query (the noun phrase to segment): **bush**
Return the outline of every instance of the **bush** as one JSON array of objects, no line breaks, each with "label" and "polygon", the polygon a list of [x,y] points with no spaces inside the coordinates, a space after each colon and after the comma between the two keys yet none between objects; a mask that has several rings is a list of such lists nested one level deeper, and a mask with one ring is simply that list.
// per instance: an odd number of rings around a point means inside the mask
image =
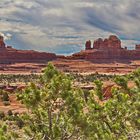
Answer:
[{"label": "bush", "polygon": [[[120,77],[115,79],[117,86],[116,88],[112,89],[112,93],[113,97],[108,100],[107,99],[104,103],[103,98],[102,81],[98,80],[94,80],[95,88],[90,93],[84,92],[79,89],[72,86],[72,82],[70,78],[64,74],[58,71],[50,64],[45,71],[45,75],[43,75],[44,84],[40,90],[34,82],[26,89],[22,95],[22,101],[28,109],[32,111],[32,114],[26,116],[25,120],[23,119],[26,127],[25,131],[25,135],[27,135],[35,140],[40,139],[51,139],[49,140],[58,139],[64,139],[68,140],[79,139],[87,140],[91,139],[104,140],[109,139],[111,140],[124,139],[124,140],[128,138],[127,134],[131,131],[135,130],[139,130],[139,122],[140,95],[140,91],[139,87],[135,87],[130,90],[127,84],[128,80],[124,77]],[[135,92],[135,96],[129,96],[129,92],[133,92]],[[85,101],[84,97],[88,97],[88,100]]]},{"label": "bush", "polygon": [[24,125],[24,123],[22,119],[18,117],[16,121],[17,126],[21,129]]},{"label": "bush", "polygon": [[10,110],[8,110],[7,114],[10,116],[14,115],[12,114],[14,113]]},{"label": "bush", "polygon": [[3,103],[5,106],[9,106],[10,104],[10,102],[8,101],[3,101]]},{"label": "bush", "polygon": [[[24,104],[30,112],[30,114],[25,114],[21,116],[14,117],[12,111],[8,110],[8,114],[13,116],[8,116],[9,118],[13,117],[20,129],[25,123],[23,135],[28,139],[41,140],[78,140],[76,139],[83,140],[127,140],[131,135],[131,131],[133,136],[136,134],[133,132],[139,132],[140,128],[140,83],[140,70],[138,73],[134,73],[135,80],[131,77],[131,80],[124,76],[116,77],[115,79],[116,85],[111,89],[112,95],[111,99],[104,100],[103,96],[103,92],[102,81],[98,80],[94,80],[95,88],[89,92],[85,92],[85,96],[82,90],[73,86],[73,81],[67,76],[65,74],[58,71],[51,65],[49,64],[47,69],[45,69],[45,73],[41,79],[41,88],[38,87],[38,84],[32,83],[23,91],[22,98],[20,98]],[[133,87],[129,88],[128,83],[130,81],[137,82]],[[85,103],[84,97],[88,98]]]},{"label": "bush", "polygon": [[2,111],[0,111],[0,119],[3,119],[5,117],[5,113]]},{"label": "bush", "polygon": [[14,115],[14,116],[18,116],[19,114],[19,112],[15,112]]},{"label": "bush", "polygon": [[5,101],[9,101],[9,96],[7,92],[4,92],[2,96],[2,100]]}]

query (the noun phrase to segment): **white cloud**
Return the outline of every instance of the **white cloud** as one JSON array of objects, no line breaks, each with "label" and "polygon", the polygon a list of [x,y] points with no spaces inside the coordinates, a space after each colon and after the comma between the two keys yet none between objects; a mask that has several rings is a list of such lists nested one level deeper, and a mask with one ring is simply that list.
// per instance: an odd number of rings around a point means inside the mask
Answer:
[{"label": "white cloud", "polygon": [[140,14],[139,16],[140,9],[140,5],[137,1],[125,0],[116,0],[118,1],[111,0],[107,1],[99,0],[97,1],[89,0],[84,1],[82,0],[23,0],[0,0],[0,32],[4,33],[8,38],[11,38],[11,43],[15,45],[14,47],[28,49],[34,49],[46,51],[59,52],[59,48],[62,49],[67,50],[67,53],[71,53],[73,51],[77,51],[81,50],[84,46],[84,42],[89,39],[93,40],[99,37],[106,37],[110,34],[116,34],[122,38],[123,38],[122,44],[130,46],[134,44],[139,42],[140,34],[139,29],[140,31]]},{"label": "white cloud", "polygon": [[10,33],[3,34],[5,33],[0,32],[0,35],[4,37],[4,40],[10,40],[12,36]]}]

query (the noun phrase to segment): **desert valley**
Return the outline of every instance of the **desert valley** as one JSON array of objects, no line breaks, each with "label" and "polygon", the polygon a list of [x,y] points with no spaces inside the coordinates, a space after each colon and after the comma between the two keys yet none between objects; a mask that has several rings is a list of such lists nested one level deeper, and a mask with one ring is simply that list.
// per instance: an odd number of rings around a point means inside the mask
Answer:
[{"label": "desert valley", "polygon": [[[17,50],[10,46],[6,46],[4,42],[3,36],[0,36],[0,110],[0,115],[2,132],[6,132],[6,135],[2,133],[4,140],[11,140],[14,138],[18,139],[31,138],[30,134],[25,132],[27,127],[34,135],[34,130],[29,126],[38,128],[38,120],[45,121],[44,119],[49,119],[49,121],[55,121],[55,119],[59,117],[59,112],[63,113],[64,117],[68,112],[68,118],[70,115],[75,123],[76,116],[82,117],[88,128],[95,125],[93,121],[90,117],[92,115],[99,125],[106,127],[106,123],[98,120],[103,117],[105,112],[105,108],[107,114],[112,113],[113,110],[117,110],[120,114],[124,113],[127,116],[128,109],[131,115],[132,110],[136,112],[131,116],[136,118],[134,123],[128,116],[128,120],[124,121],[122,116],[117,115],[120,118],[114,125],[119,125],[118,129],[111,126],[112,131],[108,132],[108,137],[117,139],[116,130],[118,131],[122,124],[127,126],[128,132],[120,135],[124,137],[132,139],[135,137],[139,138],[139,134],[138,129],[130,131],[130,126],[125,124],[129,121],[134,128],[138,128],[139,124],[137,121],[139,113],[137,109],[137,105],[139,102],[139,98],[137,95],[133,95],[139,90],[139,82],[140,72],[138,68],[140,67],[140,45],[137,44],[134,50],[129,50],[126,48],[122,48],[120,39],[116,36],[112,35],[107,39],[102,39],[100,38],[94,41],[92,48],[90,40],[85,43],[85,49],[79,52],[69,56],[58,55],[54,53],[42,52],[31,50]],[[36,140],[47,140],[49,139],[44,139],[42,134],[46,134],[46,132],[42,132],[42,128],[43,127],[48,128],[42,124],[41,128],[36,131],[41,131],[41,134],[38,139],[38,132],[32,138]],[[94,138],[98,137],[98,139],[102,138],[106,140],[105,131],[100,135],[100,129],[96,131],[97,136],[91,133]],[[46,108],[48,108],[47,117],[38,113],[42,110],[46,113]],[[51,136],[52,133],[50,129],[50,134],[48,134],[51,140],[55,137],[60,139],[60,136]],[[81,136],[82,130],[79,134],[73,135],[71,140]],[[82,121],[77,123],[77,127],[81,130]],[[109,116],[112,120],[116,115],[113,114]],[[92,111],[94,107],[96,114],[93,113],[89,115]],[[111,106],[107,106],[111,100],[112,101]],[[105,122],[109,122],[108,118],[105,118]],[[70,140],[69,135],[68,135],[66,140]],[[89,140],[85,138],[83,134],[83,140]],[[78,95],[73,95],[75,91]],[[53,118],[48,118],[50,114]],[[86,127],[83,131],[87,132]],[[93,105],[91,109],[89,105]],[[124,106],[122,110],[119,108]],[[30,118],[34,123],[30,122]],[[16,129],[16,133],[12,131]],[[5,128],[4,122],[6,125],[6,131]],[[118,94],[119,91],[122,95]],[[38,117],[43,117],[39,119]],[[96,118],[97,113],[98,117]]]},{"label": "desert valley", "polygon": [[140,31],[140,5],[138,0],[108,0],[85,0],[87,1],[79,0],[1,0],[0,3],[0,140],[140,140]]}]

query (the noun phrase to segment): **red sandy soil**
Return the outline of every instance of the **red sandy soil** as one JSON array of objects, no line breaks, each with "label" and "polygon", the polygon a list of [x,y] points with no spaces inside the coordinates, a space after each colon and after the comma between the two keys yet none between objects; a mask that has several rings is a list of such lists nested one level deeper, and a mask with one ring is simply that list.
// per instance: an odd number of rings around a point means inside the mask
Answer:
[{"label": "red sandy soil", "polygon": [[45,63],[17,63],[13,64],[0,64],[0,74],[24,74],[22,75],[26,74],[37,73],[41,73],[42,68],[46,67],[47,64]]},{"label": "red sandy soil", "polygon": [[[4,105],[1,99],[0,100],[0,111],[2,111],[6,113],[9,111],[7,110],[12,110],[13,113],[17,113],[15,112],[21,113],[29,111],[25,108],[24,104],[23,106],[18,100],[17,102],[16,95],[14,94],[9,94],[10,100],[10,105],[6,106]],[[111,94],[112,96],[111,92],[111,88],[109,87],[113,87],[111,86],[115,85],[115,83],[111,81],[106,81],[103,86],[105,90],[106,89],[109,88],[108,91],[106,90],[103,92],[106,97],[109,98],[110,98]],[[81,87],[85,87],[85,88],[90,90],[94,88],[93,84],[88,84],[88,86],[84,84],[85,85],[81,85],[81,83],[76,83],[78,84],[74,83],[77,84],[74,86],[78,86],[77,85]],[[129,82],[128,84],[129,88],[133,87],[136,85],[132,82]]]},{"label": "red sandy soil", "polygon": [[[51,62],[60,70],[66,72],[72,72],[76,73],[87,74],[95,73],[97,72],[101,74],[125,74],[129,73],[133,71],[139,67],[140,67],[140,60],[132,61],[130,63],[124,62],[117,62],[97,63],[89,61],[81,60],[74,60],[62,59],[58,59],[54,61]],[[45,63],[17,63],[13,64],[0,64],[0,74],[29,74],[33,73],[40,74],[42,69],[46,67],[48,65]]]},{"label": "red sandy soil", "polygon": [[53,61],[53,64],[59,69],[65,72],[72,72],[84,74],[89,74],[99,72],[97,73],[104,74],[117,74],[121,75],[129,73],[133,71],[139,67],[140,67],[140,60],[134,61],[129,62],[131,63],[123,62],[112,62],[108,63],[110,62],[104,63],[98,63],[82,60],[70,60],[58,59],[55,61]]},{"label": "red sandy soil", "polygon": [[[117,63],[119,62],[113,63],[96,63],[88,61],[80,60],[70,60],[62,59],[58,59],[54,61],[51,62],[60,70],[66,72],[75,72],[83,74],[89,74],[99,72],[97,73],[106,74],[125,74],[129,73],[133,71],[137,68],[140,67],[140,60],[138,61],[131,61],[131,63]],[[0,64],[0,74],[27,74],[36,73],[40,74],[42,69],[45,67],[46,67],[47,64],[43,63],[17,63],[15,64],[10,64],[8,65]],[[13,112],[17,112],[21,113],[27,111],[27,110],[21,103],[16,100],[16,95],[12,94],[10,96],[10,101],[11,101],[9,106],[4,106],[0,98],[0,111],[4,111],[5,113],[9,110],[12,110]],[[134,86],[134,83],[129,83],[129,87]],[[106,83],[106,85],[115,84],[109,81],[109,83]]]},{"label": "red sandy soil", "polygon": [[9,96],[10,98],[10,105],[7,106],[6,107],[0,99],[0,111],[4,111],[6,113],[9,111],[7,110],[12,110],[10,111],[15,112],[22,113],[27,111],[27,110],[20,102],[16,100],[16,95],[13,94]]}]

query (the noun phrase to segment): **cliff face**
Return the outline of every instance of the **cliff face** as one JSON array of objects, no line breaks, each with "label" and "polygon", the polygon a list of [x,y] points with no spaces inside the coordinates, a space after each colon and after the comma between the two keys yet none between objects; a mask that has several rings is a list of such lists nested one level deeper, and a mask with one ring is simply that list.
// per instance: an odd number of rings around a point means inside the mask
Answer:
[{"label": "cliff face", "polygon": [[112,35],[107,39],[102,40],[104,39],[100,38],[99,39],[94,41],[93,48],[96,49],[107,49],[105,48],[111,49],[115,49],[113,48],[117,49],[121,49],[121,42],[116,36]]},{"label": "cliff face", "polygon": [[57,58],[56,54],[52,53],[40,52],[29,50],[17,50],[13,48],[10,46],[6,46],[4,42],[4,40],[2,36],[0,36],[0,63],[8,63],[23,62],[44,62],[56,59]]},{"label": "cliff face", "polygon": [[121,49],[121,40],[120,42],[119,38],[115,37],[117,36],[112,35],[111,36],[110,35],[108,39],[104,39],[104,40],[101,38],[98,39],[94,41],[93,45],[93,49],[91,46],[91,41],[90,40],[86,42],[85,47],[86,50],[95,49],[101,50],[108,49]]},{"label": "cliff face", "polygon": [[6,50],[6,45],[5,45],[3,36],[0,36],[0,50]]},{"label": "cliff face", "polygon": [[93,60],[97,61],[95,60],[133,60],[137,59],[140,60],[140,45],[136,45],[135,50],[127,50],[127,48],[123,48],[121,47],[121,43],[120,39],[116,36],[114,35],[112,35],[105,39],[104,40],[101,38],[98,39],[93,42],[93,47],[91,47],[91,41],[87,41],[85,45],[85,50],[78,53],[72,55],[72,58],[75,59],[80,59]]},{"label": "cliff face", "polygon": [[92,42],[90,40],[86,42],[85,46],[85,50],[82,50],[81,52],[73,54],[74,55],[66,57],[64,56],[57,56],[56,54],[52,53],[43,52],[39,52],[31,50],[19,50],[15,49],[10,46],[6,46],[4,42],[4,40],[2,36],[0,36],[0,63],[6,63],[25,62],[45,62],[59,58],[64,59],[82,59],[86,60],[95,61],[109,60],[140,60],[140,45],[138,44],[136,45],[135,50],[127,50],[127,48],[122,48],[121,46],[121,42],[119,38],[116,36],[112,35],[105,39],[100,38],[94,41],[92,46]]}]

